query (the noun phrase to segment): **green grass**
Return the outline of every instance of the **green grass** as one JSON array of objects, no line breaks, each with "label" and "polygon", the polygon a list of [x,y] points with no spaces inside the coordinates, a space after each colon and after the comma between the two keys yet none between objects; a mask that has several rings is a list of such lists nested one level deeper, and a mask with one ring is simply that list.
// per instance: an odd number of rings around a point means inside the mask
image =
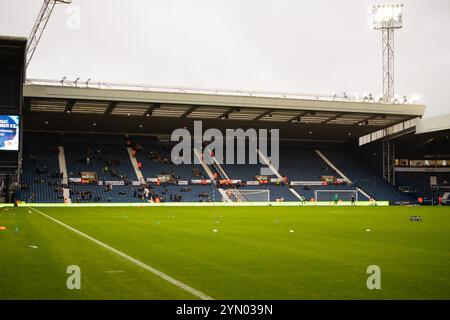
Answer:
[{"label": "green grass", "polygon": [[[450,208],[440,207],[180,207],[45,208],[39,210],[163,272],[216,299],[450,299]],[[196,299],[192,295],[26,207],[0,209],[0,225],[9,228],[0,232],[0,299]],[[66,285],[66,267],[77,264],[81,269],[81,290],[67,290]],[[381,269],[381,290],[368,290],[366,286],[366,267],[377,264]],[[423,222],[409,222],[410,215],[423,215]],[[28,248],[36,244],[36,249]]]}]

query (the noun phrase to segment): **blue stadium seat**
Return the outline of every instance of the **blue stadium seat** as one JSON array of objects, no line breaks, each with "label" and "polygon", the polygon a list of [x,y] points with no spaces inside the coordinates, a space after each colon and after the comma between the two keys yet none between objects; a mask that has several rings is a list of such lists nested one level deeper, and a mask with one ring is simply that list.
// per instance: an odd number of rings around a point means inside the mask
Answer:
[{"label": "blue stadium seat", "polygon": [[27,202],[51,203],[64,201],[62,188],[61,184],[62,180],[60,176],[58,157],[58,149],[53,145],[43,144],[37,143],[32,140],[25,140],[23,151],[22,193],[22,200]]},{"label": "blue stadium seat", "polygon": [[409,202],[413,202],[416,200],[412,196],[402,192],[387,182],[381,177],[374,172],[367,166],[360,161],[350,152],[328,149],[326,150],[321,150],[324,155],[340,170],[351,179],[355,187],[359,187],[366,192],[372,197],[377,200],[391,201],[391,203]]}]

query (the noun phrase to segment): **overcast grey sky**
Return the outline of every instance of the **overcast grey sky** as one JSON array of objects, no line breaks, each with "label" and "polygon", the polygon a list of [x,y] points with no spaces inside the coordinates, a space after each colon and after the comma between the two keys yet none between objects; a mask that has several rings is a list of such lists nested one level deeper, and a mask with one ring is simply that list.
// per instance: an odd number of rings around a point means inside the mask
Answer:
[{"label": "overcast grey sky", "polygon": [[[325,94],[333,92],[381,93],[381,33],[367,28],[367,10],[371,5],[385,2],[360,0],[119,0],[72,0],[80,9],[80,29],[69,29],[67,22],[70,16],[65,5],[57,6],[44,34],[28,71],[28,78],[59,79],[63,76],[109,82],[213,88],[278,91]],[[396,32],[395,45],[395,90],[400,96],[418,94],[427,106],[426,116],[430,116],[449,113],[450,81],[450,0],[404,0],[404,28]],[[28,36],[44,0],[6,0],[0,2],[0,34],[9,35]]]}]

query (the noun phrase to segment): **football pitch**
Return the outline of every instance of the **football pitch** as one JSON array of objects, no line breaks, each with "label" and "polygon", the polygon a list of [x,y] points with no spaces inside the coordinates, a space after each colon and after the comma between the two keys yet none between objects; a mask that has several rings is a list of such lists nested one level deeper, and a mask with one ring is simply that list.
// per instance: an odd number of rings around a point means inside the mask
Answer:
[{"label": "football pitch", "polygon": [[[197,299],[210,297],[214,299],[450,299],[450,207],[197,207],[17,207],[0,208],[0,250],[0,299]],[[381,290],[368,290],[367,285],[367,268],[372,265],[379,266],[381,273]],[[69,290],[67,286],[67,266],[79,266],[81,289]],[[422,221],[410,221],[409,216],[422,215]]]}]

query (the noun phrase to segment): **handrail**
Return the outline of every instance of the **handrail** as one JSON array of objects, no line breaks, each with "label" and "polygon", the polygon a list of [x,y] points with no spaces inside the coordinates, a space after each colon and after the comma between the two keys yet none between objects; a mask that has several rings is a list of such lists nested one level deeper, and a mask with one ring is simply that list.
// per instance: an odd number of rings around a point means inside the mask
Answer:
[{"label": "handrail", "polygon": [[[295,99],[312,100],[329,101],[352,102],[394,104],[391,102],[382,101],[373,97],[369,99],[367,95],[363,96],[347,96],[345,93],[341,95],[333,94],[329,95],[321,94],[315,94],[288,92],[277,92],[249,90],[206,88],[167,86],[160,86],[141,84],[110,83],[91,81],[81,82],[64,79],[63,80],[35,79],[30,78],[26,80],[26,85],[40,85],[66,87],[93,88],[111,90],[128,90],[133,91],[156,92],[183,93],[199,94],[218,95],[245,96],[250,97],[260,97],[286,99]],[[408,101],[403,104],[410,104]],[[398,105],[403,103],[397,102]]]}]

